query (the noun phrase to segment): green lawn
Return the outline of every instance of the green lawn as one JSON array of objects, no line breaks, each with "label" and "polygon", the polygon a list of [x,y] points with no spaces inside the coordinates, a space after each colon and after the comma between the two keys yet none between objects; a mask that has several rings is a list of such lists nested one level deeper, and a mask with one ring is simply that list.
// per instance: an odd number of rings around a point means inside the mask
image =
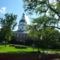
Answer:
[{"label": "green lawn", "polygon": [[[36,48],[33,49],[32,47],[22,48],[15,48],[14,46],[6,45],[7,46],[3,45],[0,45],[0,53],[4,53],[17,52],[29,52],[38,51],[38,49]],[[60,53],[60,51],[48,49],[46,49],[45,48],[44,53],[52,53],[52,54],[56,53]],[[43,52],[43,49],[40,49],[41,52]]]},{"label": "green lawn", "polygon": [[[33,48],[30,47],[26,48],[22,49],[24,48],[16,48],[13,46],[8,46],[10,45],[4,46],[6,45],[0,45],[0,53],[4,53],[11,52],[32,52],[32,50],[33,52]],[[37,52],[37,49],[34,49],[35,52],[36,50]]]}]

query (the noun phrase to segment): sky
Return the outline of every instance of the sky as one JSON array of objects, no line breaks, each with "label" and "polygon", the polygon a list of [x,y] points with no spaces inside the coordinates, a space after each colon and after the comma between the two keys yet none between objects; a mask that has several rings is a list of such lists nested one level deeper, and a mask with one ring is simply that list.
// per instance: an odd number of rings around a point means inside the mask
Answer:
[{"label": "sky", "polygon": [[[5,13],[12,13],[17,15],[17,23],[19,23],[19,21],[21,18],[24,11],[23,4],[23,0],[0,0],[0,18],[3,17]],[[25,15],[28,25],[29,23],[28,19],[29,19],[27,15]],[[15,30],[17,30],[18,27],[16,26]]]},{"label": "sky", "polygon": [[[19,21],[21,18],[24,11],[23,4],[23,0],[0,0],[0,18],[3,17],[5,13],[12,13],[17,15],[17,22],[18,24],[19,23]],[[30,24],[30,21],[28,16],[26,15],[25,15],[27,23]],[[15,29],[16,31],[18,29],[18,25],[17,23],[17,25]],[[56,0],[50,0],[50,2],[54,1]],[[35,14],[35,16],[36,16],[36,15]]]},{"label": "sky", "polygon": [[13,13],[19,15],[17,16],[21,16],[24,11],[23,7],[23,3],[22,0],[0,0],[0,15],[2,15],[6,13]]}]

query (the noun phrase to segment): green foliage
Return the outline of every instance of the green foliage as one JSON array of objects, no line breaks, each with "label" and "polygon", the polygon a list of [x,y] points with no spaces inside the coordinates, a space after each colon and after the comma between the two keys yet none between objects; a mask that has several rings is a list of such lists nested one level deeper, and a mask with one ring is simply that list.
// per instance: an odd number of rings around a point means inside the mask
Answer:
[{"label": "green foliage", "polygon": [[[40,43],[39,44],[41,48],[59,48],[60,46],[60,35],[59,31],[55,29],[50,27],[46,27],[41,29],[37,28],[37,26],[33,26],[33,25],[29,27],[32,28],[28,30],[30,30],[29,34],[32,39],[35,40],[39,40]],[[35,28],[34,29],[34,27],[35,27]],[[38,29],[39,29],[39,30],[38,31]]]},{"label": "green foliage", "polygon": [[[17,16],[12,14],[7,14],[9,13],[5,14],[4,18],[0,18],[1,24],[1,28],[2,26],[1,31],[1,32],[3,40],[8,41],[10,41],[12,36],[12,31],[16,25],[16,20]],[[1,37],[0,36],[0,38],[1,38]]]},{"label": "green foliage", "polygon": [[50,4],[49,0],[22,0],[24,1],[24,5],[25,11],[29,12],[30,13],[35,12],[40,14],[43,13],[47,13],[49,9],[51,11],[58,16],[59,21],[60,19],[60,2],[58,1],[57,1],[54,3],[51,2]]},{"label": "green foliage", "polygon": [[[55,18],[44,15],[42,16],[41,16],[37,18],[33,19],[32,25],[29,26],[29,32],[30,30],[29,34],[33,39],[34,40],[39,40],[41,42],[39,44],[41,48],[45,47],[46,48],[53,48],[51,47],[56,48],[58,47],[59,49],[60,45],[60,38],[59,38],[60,36],[60,32],[54,28],[56,28],[55,24],[56,25],[58,22],[56,18],[55,20]],[[57,25],[57,27],[58,27],[58,26]]]}]

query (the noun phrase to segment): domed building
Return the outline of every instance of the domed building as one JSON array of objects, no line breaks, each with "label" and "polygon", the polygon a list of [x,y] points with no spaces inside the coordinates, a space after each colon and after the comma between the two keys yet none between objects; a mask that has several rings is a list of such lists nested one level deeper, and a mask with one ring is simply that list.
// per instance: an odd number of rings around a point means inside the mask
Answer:
[{"label": "domed building", "polygon": [[21,42],[27,40],[28,37],[27,32],[27,27],[28,25],[25,19],[25,14],[23,12],[22,18],[19,22],[18,29],[16,35],[16,41]]}]

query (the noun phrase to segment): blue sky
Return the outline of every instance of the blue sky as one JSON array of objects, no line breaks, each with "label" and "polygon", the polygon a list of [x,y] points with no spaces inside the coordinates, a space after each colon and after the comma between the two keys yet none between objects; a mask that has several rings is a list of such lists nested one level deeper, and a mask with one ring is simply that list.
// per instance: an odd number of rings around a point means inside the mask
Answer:
[{"label": "blue sky", "polygon": [[12,13],[18,15],[17,22],[19,22],[19,20],[20,20],[22,15],[24,11],[23,4],[23,0],[0,0],[0,17],[4,17],[2,16],[6,13]]},{"label": "blue sky", "polygon": [[[24,11],[23,4],[23,0],[0,0],[0,18],[4,16],[5,13],[12,13],[17,15],[17,25],[15,29],[16,30],[17,30],[19,22],[19,21],[21,18]],[[30,18],[31,16],[28,17],[26,14],[25,18],[26,16],[26,20],[29,25],[31,20]],[[36,15],[35,14],[35,16],[36,16]],[[34,16],[33,15],[33,17],[34,17]]]},{"label": "blue sky", "polygon": [[[5,13],[12,13],[17,15],[17,23],[19,23],[19,21],[21,18],[24,11],[23,4],[23,0],[0,0],[0,18],[3,17]],[[28,19],[28,16],[26,16],[26,20],[29,22],[28,20],[32,21],[29,19],[30,17]],[[16,26],[15,30],[17,30],[18,26]],[[33,16],[34,17],[36,17],[35,13]],[[52,0],[49,1],[51,2]],[[54,1],[55,1],[56,0],[54,0]]]},{"label": "blue sky", "polygon": [[[22,1],[24,0],[0,0],[0,9],[4,7],[6,10],[5,12],[12,13],[19,15],[21,15],[23,12],[23,2]],[[0,14],[1,16],[1,12]]]}]

